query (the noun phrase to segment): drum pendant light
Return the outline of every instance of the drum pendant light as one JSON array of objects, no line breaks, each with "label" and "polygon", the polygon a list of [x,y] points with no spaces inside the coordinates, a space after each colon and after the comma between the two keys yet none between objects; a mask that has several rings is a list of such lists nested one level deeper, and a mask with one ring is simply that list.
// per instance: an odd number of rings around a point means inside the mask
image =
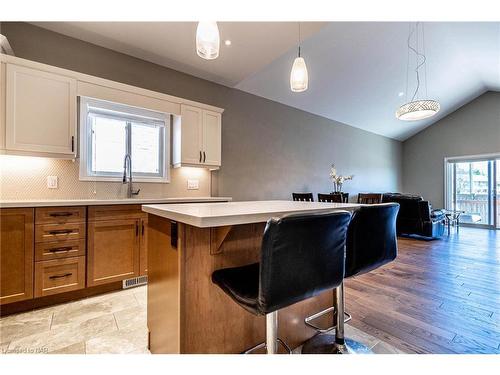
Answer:
[{"label": "drum pendant light", "polygon": [[[438,101],[427,98],[427,80],[426,67],[425,44],[425,39],[423,26],[418,21],[413,29],[410,24],[409,36],[407,40],[408,52],[407,77],[406,98],[408,98],[408,86],[410,58],[410,51],[414,53],[416,58],[416,66],[415,70],[416,76],[416,88],[410,101],[400,106],[397,110],[395,114],[399,120],[408,121],[413,121],[420,120],[434,116],[440,109],[440,105]],[[420,70],[423,66],[424,72],[425,98],[419,99],[419,91],[421,84],[421,77]],[[420,51],[419,40],[419,31],[422,35],[422,51]],[[415,46],[411,46],[411,39],[414,33],[415,35]]]}]

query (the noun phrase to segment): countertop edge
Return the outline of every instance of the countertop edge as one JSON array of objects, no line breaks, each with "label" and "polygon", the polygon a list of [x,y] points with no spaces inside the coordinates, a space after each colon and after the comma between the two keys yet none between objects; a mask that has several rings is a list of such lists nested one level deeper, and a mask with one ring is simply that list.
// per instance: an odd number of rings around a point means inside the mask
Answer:
[{"label": "countertop edge", "polygon": [[145,204],[165,204],[188,203],[231,202],[232,201],[232,197],[180,197],[178,198],[157,198],[131,199],[88,199],[46,200],[22,200],[16,201],[12,200],[0,201],[0,208],[20,208],[43,207],[79,206],[119,205],[134,204],[142,205]]},{"label": "countertop edge", "polygon": [[[213,217],[203,217],[163,210],[153,207],[147,207],[147,205],[143,205],[142,210],[147,213],[162,217],[166,219],[201,228],[205,228],[225,226],[250,224],[267,222],[272,217],[278,217],[282,215],[294,213],[292,214],[310,213],[312,210],[299,210],[291,212],[287,211],[279,211],[271,213],[255,213],[228,215]],[[314,211],[337,211],[341,210],[350,211],[357,209],[358,205],[354,205],[349,207],[335,208],[328,207],[315,209]]]}]

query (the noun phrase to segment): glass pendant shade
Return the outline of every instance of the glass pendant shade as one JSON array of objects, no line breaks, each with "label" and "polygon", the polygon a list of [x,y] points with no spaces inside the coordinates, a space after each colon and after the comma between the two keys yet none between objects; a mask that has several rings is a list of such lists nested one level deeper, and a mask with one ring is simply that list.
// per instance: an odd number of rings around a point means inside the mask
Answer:
[{"label": "glass pendant shade", "polygon": [[290,77],[290,81],[291,91],[296,92],[302,92],[308,89],[308,73],[305,61],[302,57],[298,56],[294,61],[291,72]]},{"label": "glass pendant shade", "polygon": [[396,116],[399,120],[408,121],[413,121],[420,120],[434,116],[440,109],[440,105],[437,101],[431,100],[417,100],[405,104],[398,108],[396,112]]},{"label": "glass pendant shade", "polygon": [[204,59],[211,60],[215,59],[219,56],[220,38],[218,27],[216,22],[199,22],[197,27],[196,36],[196,49],[198,56]]}]

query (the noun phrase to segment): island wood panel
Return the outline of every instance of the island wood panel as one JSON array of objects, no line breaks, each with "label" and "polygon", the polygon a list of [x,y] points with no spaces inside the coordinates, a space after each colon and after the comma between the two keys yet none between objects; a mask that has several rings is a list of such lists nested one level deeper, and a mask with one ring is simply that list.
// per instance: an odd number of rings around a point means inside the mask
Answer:
[{"label": "island wood panel", "polygon": [[147,323],[149,331],[149,348],[152,353],[180,353],[180,259],[179,255],[180,249],[179,242],[176,248],[172,246],[171,221],[151,214],[148,218],[147,234],[148,238],[148,277],[147,300]]},{"label": "island wood panel", "polygon": [[0,209],[0,305],[1,305],[33,298],[33,273],[34,251],[34,212],[32,208]]},{"label": "island wood panel", "polygon": [[147,228],[148,224],[148,220],[147,217],[142,219],[141,220],[141,228],[140,251],[140,275],[147,275],[148,273],[147,254],[148,232]]},{"label": "island wood panel", "polygon": [[[148,264],[149,270],[148,299],[148,327],[150,331],[150,349],[152,353],[239,353],[263,341],[265,337],[265,317],[251,314],[235,303],[211,281],[212,271],[222,268],[239,266],[259,261],[261,242],[265,223],[237,225],[232,227],[216,254],[211,254],[211,243],[220,230],[213,228],[200,228],[179,223],[177,249],[171,246],[171,221],[149,214],[149,240]],[[281,310],[279,314],[279,336],[294,348],[314,335],[315,331],[303,323],[305,317],[331,306],[333,302],[333,294],[329,291],[318,296]]]}]

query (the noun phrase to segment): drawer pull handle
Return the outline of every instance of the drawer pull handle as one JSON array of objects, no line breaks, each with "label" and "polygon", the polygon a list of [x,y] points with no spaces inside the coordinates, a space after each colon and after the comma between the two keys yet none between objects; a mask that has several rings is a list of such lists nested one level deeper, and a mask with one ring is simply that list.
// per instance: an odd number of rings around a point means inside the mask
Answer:
[{"label": "drawer pull handle", "polygon": [[66,217],[71,216],[74,214],[70,212],[52,212],[54,213],[50,213],[49,216],[54,217]]},{"label": "drawer pull handle", "polygon": [[49,277],[49,279],[55,279],[68,277],[72,275],[72,273],[65,273],[67,274],[58,275],[54,275]]},{"label": "drawer pull handle", "polygon": [[49,231],[50,236],[51,235],[66,234],[74,233],[72,229],[66,229],[64,230],[55,230]]},{"label": "drawer pull handle", "polygon": [[48,251],[53,253],[66,252],[67,252],[73,249],[72,248],[70,245],[69,247],[65,247],[55,248],[49,249]]}]

